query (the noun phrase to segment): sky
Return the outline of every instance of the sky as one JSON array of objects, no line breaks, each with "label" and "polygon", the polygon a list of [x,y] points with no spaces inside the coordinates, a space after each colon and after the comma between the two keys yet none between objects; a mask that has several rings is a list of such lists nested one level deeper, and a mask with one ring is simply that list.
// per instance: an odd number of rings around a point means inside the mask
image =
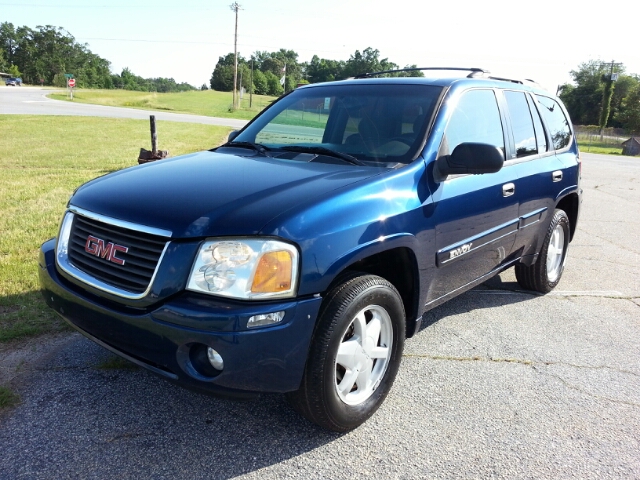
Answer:
[{"label": "sky", "polygon": [[[347,60],[356,51],[371,47],[380,51],[380,56],[400,65],[477,67],[487,69],[495,76],[532,79],[554,93],[558,85],[572,81],[569,72],[588,60],[623,62],[628,73],[640,74],[640,51],[634,14],[608,12],[606,24],[601,22],[603,6],[588,8],[586,3],[573,0],[540,0],[533,2],[514,0],[472,0],[428,2],[424,0],[385,1],[371,0],[237,0],[241,7],[238,17],[238,53],[247,58],[255,51],[295,50],[300,62],[311,60],[313,55],[334,60]],[[219,57],[233,51],[235,19],[229,0],[0,0],[0,21],[33,28],[43,24],[62,27],[94,53],[110,61],[113,74],[126,67],[141,77],[167,77],[196,86],[207,85]]]}]

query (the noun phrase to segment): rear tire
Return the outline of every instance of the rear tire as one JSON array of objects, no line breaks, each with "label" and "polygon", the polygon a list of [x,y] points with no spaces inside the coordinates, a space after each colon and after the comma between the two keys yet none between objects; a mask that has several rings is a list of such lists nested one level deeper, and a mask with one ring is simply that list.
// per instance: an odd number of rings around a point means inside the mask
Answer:
[{"label": "rear tire", "polygon": [[565,265],[570,236],[569,219],[563,210],[556,209],[548,229],[540,252],[537,261],[531,266],[515,265],[515,274],[519,285],[523,288],[543,293],[547,293],[554,289],[560,281]]},{"label": "rear tire", "polygon": [[405,339],[405,313],[401,298],[395,287],[383,278],[372,275],[361,275],[353,277],[336,287],[327,295],[320,316],[299,390],[287,394],[287,398],[294,409],[311,421],[326,429],[338,432],[345,432],[356,428],[367,420],[383,402],[393,383],[399,367]]}]

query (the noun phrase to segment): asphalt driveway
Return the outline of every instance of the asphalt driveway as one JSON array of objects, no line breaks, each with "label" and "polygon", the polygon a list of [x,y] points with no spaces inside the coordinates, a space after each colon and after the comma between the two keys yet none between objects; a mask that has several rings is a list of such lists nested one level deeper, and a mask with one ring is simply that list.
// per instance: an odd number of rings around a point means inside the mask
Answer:
[{"label": "asphalt driveway", "polygon": [[[0,419],[0,479],[124,478],[241,478],[246,479],[337,478],[640,478],[640,194],[640,159],[583,154],[584,205],[576,237],[570,248],[568,265],[558,289],[543,297],[518,289],[512,270],[428,313],[422,331],[407,342],[401,369],[389,397],[372,419],[354,431],[343,435],[328,433],[293,414],[281,395],[264,395],[256,400],[240,402],[207,397],[176,387],[140,369],[102,367],[113,356],[77,333],[29,345],[19,361],[7,354],[0,365],[12,377],[23,403]],[[30,354],[36,361],[24,361]]]}]

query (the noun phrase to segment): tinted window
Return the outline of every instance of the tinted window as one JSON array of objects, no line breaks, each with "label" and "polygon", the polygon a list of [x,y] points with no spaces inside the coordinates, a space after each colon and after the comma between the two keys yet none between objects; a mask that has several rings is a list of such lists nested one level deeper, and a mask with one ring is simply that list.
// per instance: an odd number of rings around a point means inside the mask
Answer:
[{"label": "tinted window", "polygon": [[569,145],[571,138],[571,129],[568,121],[560,105],[554,100],[550,98],[542,96],[536,96],[541,106],[542,114],[549,131],[553,144],[556,150],[561,149]]},{"label": "tinted window", "polygon": [[527,98],[532,116],[533,118],[537,144],[539,153],[543,153],[547,151],[547,141],[542,123],[540,118],[540,114],[533,101],[528,95]]},{"label": "tinted window", "polygon": [[510,115],[517,158],[538,154],[535,131],[530,110],[524,92],[506,91],[504,93]]},{"label": "tinted window", "polygon": [[440,152],[444,155],[450,155],[458,144],[468,142],[489,144],[499,147],[504,151],[504,142],[502,124],[494,92],[490,90],[471,90],[462,95],[448,123]]}]

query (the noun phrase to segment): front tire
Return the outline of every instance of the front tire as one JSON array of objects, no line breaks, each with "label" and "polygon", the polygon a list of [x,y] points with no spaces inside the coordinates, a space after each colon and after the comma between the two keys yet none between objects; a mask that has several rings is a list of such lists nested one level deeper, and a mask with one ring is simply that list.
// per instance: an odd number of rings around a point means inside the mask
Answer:
[{"label": "front tire", "polygon": [[515,266],[516,279],[521,287],[542,293],[548,293],[558,285],[564,269],[570,237],[569,219],[563,210],[556,209],[548,229],[537,261],[532,266],[519,265]]},{"label": "front tire", "polygon": [[329,430],[344,432],[354,429],[366,421],[381,405],[392,385],[400,365],[405,336],[405,314],[402,300],[395,287],[383,278],[372,275],[360,275],[350,278],[327,294],[320,316],[299,390],[287,394],[288,400],[295,409],[309,420]]}]

